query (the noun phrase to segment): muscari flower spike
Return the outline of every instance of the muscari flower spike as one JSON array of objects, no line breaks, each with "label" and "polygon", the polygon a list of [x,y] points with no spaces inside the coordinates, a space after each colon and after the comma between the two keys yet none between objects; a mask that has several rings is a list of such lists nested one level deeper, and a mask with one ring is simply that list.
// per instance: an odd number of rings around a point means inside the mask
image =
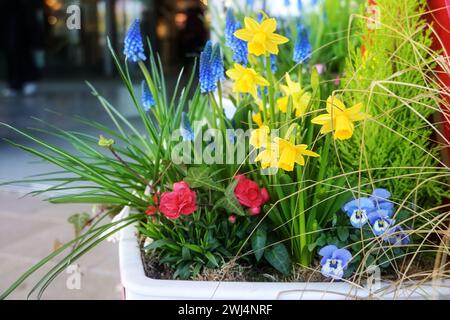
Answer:
[{"label": "muscari flower spike", "polygon": [[184,141],[193,141],[194,139],[194,134],[192,129],[190,123],[188,116],[186,112],[182,112],[181,127],[181,134],[183,138]]},{"label": "muscari flower spike", "polygon": [[144,51],[144,47],[142,39],[140,32],[140,23],[139,19],[135,19],[129,28],[125,37],[124,44],[124,50],[123,52],[127,59],[134,62],[145,61],[146,57]]},{"label": "muscari flower spike", "polygon": [[410,238],[409,236],[404,230],[401,226],[397,225],[387,230],[384,240],[385,241],[394,246],[397,246],[406,245],[410,243]]},{"label": "muscari flower spike", "polygon": [[322,248],[319,252],[319,254],[322,258],[320,264],[322,266],[321,271],[322,275],[328,278],[338,280],[342,279],[345,270],[347,269],[349,261],[352,259],[352,255],[348,250],[344,249],[340,249],[334,245],[329,245]]},{"label": "muscari flower spike", "polygon": [[385,233],[391,226],[395,221],[389,217],[391,217],[391,212],[381,209],[372,212],[368,214],[368,218],[372,226],[373,233],[377,236],[379,236]]},{"label": "muscari flower spike", "polygon": [[149,111],[155,104],[155,101],[153,96],[149,89],[149,88],[146,82],[144,81],[143,80],[141,84],[142,92],[141,101],[145,111]]},{"label": "muscari flower spike", "polygon": [[202,93],[214,92],[217,88],[218,81],[222,81],[225,79],[224,72],[223,62],[219,45],[218,44],[213,47],[211,41],[208,41],[205,46],[204,50],[200,55],[200,69],[199,73],[200,81],[200,88]]},{"label": "muscari flower spike", "polygon": [[298,33],[297,40],[294,47],[293,58],[293,60],[297,63],[303,63],[308,61],[310,57],[311,53],[311,45],[309,41],[307,29],[302,25],[299,25],[298,29]]},{"label": "muscari flower spike", "polygon": [[235,19],[232,9],[228,9],[226,18],[225,33],[225,43],[233,52],[233,61],[240,64],[244,65],[248,65],[248,51],[247,44],[244,40],[239,39],[234,35],[235,31],[236,31],[242,27],[240,22]]},{"label": "muscari flower spike", "polygon": [[368,214],[374,210],[375,210],[375,206],[373,202],[370,198],[364,197],[352,200],[345,204],[342,209],[348,216],[353,227],[357,228],[361,228],[367,223],[368,219]]}]

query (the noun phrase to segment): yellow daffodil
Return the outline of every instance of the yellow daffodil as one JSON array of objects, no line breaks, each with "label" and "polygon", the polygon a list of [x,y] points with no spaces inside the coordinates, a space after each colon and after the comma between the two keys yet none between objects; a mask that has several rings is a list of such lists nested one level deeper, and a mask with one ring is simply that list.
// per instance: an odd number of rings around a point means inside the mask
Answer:
[{"label": "yellow daffodil", "polygon": [[275,33],[277,27],[277,23],[275,19],[271,18],[264,19],[260,24],[255,20],[249,17],[245,17],[244,22],[245,28],[237,30],[234,34],[237,38],[248,42],[248,52],[257,56],[271,54],[277,55],[279,51],[278,45],[283,44],[289,41],[289,39]]},{"label": "yellow daffodil", "polygon": [[277,167],[282,169],[286,171],[293,171],[295,162],[296,163],[303,166],[305,162],[304,156],[317,157],[320,155],[316,153],[307,149],[307,145],[304,144],[296,145],[292,143],[287,140],[279,138],[275,138],[274,141],[277,145],[279,149],[279,154],[280,154],[278,162]]},{"label": "yellow daffodil", "polygon": [[270,168],[276,168],[278,165],[278,151],[279,151],[277,146],[273,144],[268,144],[264,150],[259,153],[255,159],[256,162],[260,161],[261,162],[261,166],[263,169]]},{"label": "yellow daffodil", "polygon": [[261,112],[260,112],[253,114],[252,117],[253,122],[254,122],[259,126],[257,127],[261,127],[263,125]]},{"label": "yellow daffodil", "polygon": [[270,127],[263,125],[258,129],[252,130],[249,142],[253,146],[258,149],[266,146],[269,140]]},{"label": "yellow daffodil", "polygon": [[366,119],[370,116],[360,111],[363,104],[359,103],[348,109],[341,100],[334,96],[330,96],[327,100],[326,106],[327,114],[323,114],[316,117],[311,121],[312,123],[322,125],[320,133],[325,134],[334,131],[334,139],[345,140],[351,138],[354,131],[354,122]]},{"label": "yellow daffodil", "polygon": [[269,82],[259,74],[255,70],[251,68],[246,68],[243,66],[238,64],[234,64],[234,68],[230,69],[226,72],[227,76],[233,80],[234,80],[233,88],[233,92],[246,93],[250,93],[253,97],[257,98],[257,90],[258,86],[268,86]]},{"label": "yellow daffodil", "polygon": [[280,87],[285,96],[278,99],[277,102],[277,106],[282,113],[286,113],[289,101],[291,97],[292,101],[293,110],[295,110],[295,116],[300,117],[304,115],[309,104],[311,99],[311,95],[307,92],[302,89],[300,83],[292,81],[290,75],[286,73],[286,85],[280,85]]}]

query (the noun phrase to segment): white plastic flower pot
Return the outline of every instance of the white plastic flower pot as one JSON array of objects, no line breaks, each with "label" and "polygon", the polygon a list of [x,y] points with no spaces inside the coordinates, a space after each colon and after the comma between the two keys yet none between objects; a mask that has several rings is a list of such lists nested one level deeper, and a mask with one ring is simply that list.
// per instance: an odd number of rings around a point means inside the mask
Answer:
[{"label": "white plastic flower pot", "polygon": [[202,299],[206,300],[210,299],[225,300],[229,299],[238,300],[314,300],[320,299],[331,300],[358,299],[450,299],[450,279],[433,285],[430,281],[422,284],[415,283],[403,284],[400,288],[385,282],[373,285],[371,289],[358,287],[345,282],[316,282],[294,283],[259,282],[225,282],[203,281],[169,280],[157,280],[149,278],[145,275],[135,225],[130,225],[120,230],[119,251],[121,281],[124,288],[124,299],[132,300],[177,299],[181,300]]}]

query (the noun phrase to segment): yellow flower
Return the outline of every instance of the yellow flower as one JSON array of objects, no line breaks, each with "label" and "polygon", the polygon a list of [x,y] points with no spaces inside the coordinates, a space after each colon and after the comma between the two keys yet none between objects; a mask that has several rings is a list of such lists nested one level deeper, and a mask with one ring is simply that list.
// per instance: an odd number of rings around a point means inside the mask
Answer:
[{"label": "yellow flower", "polygon": [[257,89],[258,85],[261,86],[268,86],[269,82],[259,74],[255,70],[251,68],[246,68],[243,66],[238,64],[234,64],[234,68],[227,71],[226,73],[228,77],[235,81],[233,87],[233,92],[250,93],[253,97],[257,98]]},{"label": "yellow flower", "polygon": [[284,139],[279,138],[275,138],[274,141],[278,146],[280,155],[278,160],[277,167],[282,169],[286,171],[293,171],[295,162],[296,163],[303,166],[305,164],[305,160],[303,156],[318,157],[320,155],[316,153],[307,149],[307,145],[304,144],[296,145]]},{"label": "yellow flower", "polygon": [[106,138],[102,135],[100,135],[99,138],[98,145],[102,147],[109,148],[116,142],[112,139],[108,139]]},{"label": "yellow flower", "polygon": [[260,161],[261,163],[261,167],[264,169],[271,167],[269,168],[276,168],[278,165],[278,148],[276,145],[272,144],[268,144],[267,146],[266,144],[266,149],[260,152],[255,159],[256,162]]},{"label": "yellow flower", "polygon": [[257,112],[259,113],[256,113],[252,115],[252,120],[259,126],[257,127],[261,127],[263,125],[261,112]]},{"label": "yellow flower", "polygon": [[300,117],[304,115],[309,104],[311,99],[311,94],[301,89],[301,84],[297,82],[293,82],[289,74],[286,72],[286,85],[280,85],[280,87],[283,92],[285,96],[277,100],[277,108],[284,113],[286,114],[290,96],[292,100],[293,110],[295,110],[295,116]]},{"label": "yellow flower", "polygon": [[345,140],[351,138],[354,131],[354,122],[366,119],[370,116],[360,111],[363,104],[359,103],[350,108],[346,108],[343,102],[334,96],[330,96],[327,100],[326,106],[327,114],[323,114],[316,117],[311,121],[312,123],[322,125],[320,133],[325,134],[334,131],[334,139]]},{"label": "yellow flower", "polygon": [[267,145],[269,138],[270,129],[267,125],[263,125],[258,129],[252,130],[249,142],[253,146],[258,149]]},{"label": "yellow flower", "polygon": [[248,52],[257,55],[255,56],[265,55],[268,53],[277,55],[279,51],[278,45],[283,44],[289,41],[289,39],[283,36],[274,33],[277,27],[277,23],[275,19],[271,18],[265,19],[260,23],[249,17],[245,17],[244,22],[245,28],[236,31],[234,34],[237,38],[248,42]]}]

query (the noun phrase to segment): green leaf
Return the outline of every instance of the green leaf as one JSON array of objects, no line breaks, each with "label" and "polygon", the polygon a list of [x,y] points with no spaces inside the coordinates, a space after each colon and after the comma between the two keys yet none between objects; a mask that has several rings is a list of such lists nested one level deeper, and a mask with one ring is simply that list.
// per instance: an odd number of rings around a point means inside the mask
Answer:
[{"label": "green leaf", "polygon": [[278,243],[266,249],[264,253],[265,258],[274,268],[280,272],[285,275],[289,275],[291,271],[292,265],[291,259],[287,250],[284,244]]},{"label": "green leaf", "polygon": [[215,207],[214,205],[213,211],[217,208],[221,208],[226,209],[227,213],[240,215],[241,216],[245,216],[247,215],[238,201],[234,193],[234,190],[238,182],[236,178],[230,185],[229,185],[225,191],[224,197],[217,201]]},{"label": "green leaf", "polygon": [[349,236],[349,232],[348,228],[343,226],[339,226],[338,228],[337,226],[337,233],[340,240],[343,241],[343,242],[347,240]]},{"label": "green leaf", "polygon": [[311,86],[313,90],[313,91],[317,91],[320,87],[320,81],[319,74],[317,70],[318,69],[314,67],[312,68],[311,77]]},{"label": "green leaf", "polygon": [[187,175],[183,180],[188,183],[192,188],[199,188],[203,187],[203,188],[215,190],[223,192],[225,190],[212,181],[210,170],[208,166],[202,166],[200,167],[193,167],[189,168]]},{"label": "green leaf", "polygon": [[205,255],[211,264],[215,266],[215,267],[219,267],[219,265],[214,255],[210,252],[206,252]]},{"label": "green leaf", "polygon": [[264,254],[264,252],[267,240],[267,233],[265,229],[260,227],[253,233],[253,234],[251,238],[252,249],[253,249],[257,261],[260,261]]}]

